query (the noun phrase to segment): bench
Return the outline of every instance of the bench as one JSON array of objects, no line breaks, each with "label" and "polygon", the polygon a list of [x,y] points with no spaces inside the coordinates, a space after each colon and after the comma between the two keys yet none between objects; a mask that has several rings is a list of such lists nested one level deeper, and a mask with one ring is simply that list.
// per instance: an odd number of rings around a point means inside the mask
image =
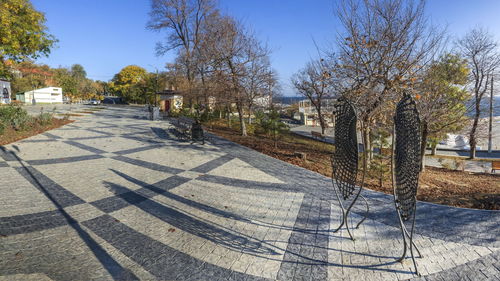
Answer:
[{"label": "bench", "polygon": [[179,139],[187,140],[191,139],[191,128],[194,121],[193,119],[186,117],[180,117],[171,123],[175,128],[178,134]]},{"label": "bench", "polygon": [[491,161],[491,167],[492,165],[491,173],[492,173],[496,170],[500,170],[500,161]]},{"label": "bench", "polygon": [[[173,125],[179,139],[180,140],[190,140],[193,142],[197,141],[192,139],[192,132],[193,124],[195,124],[195,120],[192,119],[188,117],[180,117],[170,123]],[[202,144],[204,144],[206,140],[212,142],[213,144],[213,139],[209,137],[204,133],[203,135],[203,139],[201,140]],[[203,132],[206,132],[206,128],[203,126],[201,126]]]},{"label": "bench", "polygon": [[321,133],[315,131],[311,131],[311,134],[313,138],[318,139],[325,140],[325,135]]}]

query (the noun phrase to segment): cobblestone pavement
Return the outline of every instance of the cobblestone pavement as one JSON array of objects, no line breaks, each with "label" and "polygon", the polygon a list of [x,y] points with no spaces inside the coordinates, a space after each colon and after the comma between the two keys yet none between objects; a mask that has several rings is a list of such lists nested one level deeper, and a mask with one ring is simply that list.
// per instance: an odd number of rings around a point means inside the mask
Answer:
[{"label": "cobblestone pavement", "polygon": [[60,115],[68,113],[83,115],[88,115],[81,112],[86,110],[95,108],[97,107],[92,105],[78,104],[42,104],[32,105],[26,104],[28,105],[23,105],[23,109],[24,109],[31,115],[37,115],[44,112],[54,113]]},{"label": "cobblestone pavement", "polygon": [[[416,260],[423,277],[414,276],[410,257],[401,263],[395,261],[402,254],[402,242],[391,197],[377,192],[362,191],[370,205],[370,214],[360,228],[354,230],[355,241],[349,240],[345,228],[336,233],[331,232],[340,222],[340,212],[329,178],[280,161],[219,138],[204,145],[178,141],[166,121],[148,121],[143,119],[144,112],[139,109],[114,107],[80,118],[76,122],[4,147],[0,151],[0,280],[293,280],[477,280],[500,280],[500,212],[454,208],[418,202],[415,242],[424,256]],[[364,210],[354,207],[353,223],[360,220]]]}]

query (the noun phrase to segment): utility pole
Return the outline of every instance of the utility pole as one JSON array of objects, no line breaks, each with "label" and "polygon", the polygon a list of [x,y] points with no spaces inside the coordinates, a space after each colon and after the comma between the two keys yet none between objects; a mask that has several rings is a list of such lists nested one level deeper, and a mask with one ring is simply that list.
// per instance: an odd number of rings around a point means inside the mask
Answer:
[{"label": "utility pole", "polygon": [[492,75],[491,82],[490,102],[489,115],[489,122],[488,141],[488,153],[491,153],[492,151],[492,132],[493,114],[493,77]]}]

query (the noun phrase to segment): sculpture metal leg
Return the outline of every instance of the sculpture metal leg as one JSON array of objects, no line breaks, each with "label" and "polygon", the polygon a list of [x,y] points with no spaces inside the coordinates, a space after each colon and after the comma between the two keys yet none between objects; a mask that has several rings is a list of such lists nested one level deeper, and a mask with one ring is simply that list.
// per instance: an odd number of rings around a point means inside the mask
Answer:
[{"label": "sculpture metal leg", "polygon": [[405,231],[405,227],[398,210],[398,218],[399,218],[401,233],[402,231],[403,245],[404,247],[402,256],[398,259],[398,262],[402,262],[406,256],[407,248],[406,235]]},{"label": "sculpture metal leg", "polygon": [[[424,257],[423,256],[416,245],[414,241],[412,239],[412,244],[415,249],[417,250],[419,257],[420,258]],[[407,236],[408,237],[409,237],[413,234],[409,234],[406,228],[404,229]]]},{"label": "sculpture metal leg", "polygon": [[366,206],[366,210],[364,218],[357,224],[355,228],[358,229],[361,224],[361,223],[365,221],[368,215],[369,211],[369,206],[368,202],[364,196],[360,195],[360,196],[365,202]]},{"label": "sculpture metal leg", "polygon": [[[413,217],[412,228],[410,233],[408,233],[408,231],[400,217],[400,226],[402,233],[403,241],[403,245],[404,247],[402,256],[396,261],[400,262],[404,262],[403,261],[406,257],[407,250],[408,246],[410,249],[410,253],[415,269],[415,273],[420,276],[418,270],[413,252],[413,248],[415,248],[418,252],[420,259],[422,256],[420,252],[415,244],[413,240],[413,232],[415,220],[415,217]],[[398,215],[399,217],[399,213],[398,211]]]},{"label": "sculpture metal leg", "polygon": [[[416,205],[415,203],[413,215],[412,226],[410,234],[410,252],[413,262],[415,269],[415,271],[416,275],[420,276],[420,274],[419,274],[415,259],[413,252],[413,245],[414,247],[413,238],[413,234],[415,222],[416,209]],[[420,256],[420,253],[416,247],[415,245],[415,247],[419,253]]]},{"label": "sculpture metal leg", "polygon": [[346,225],[347,230],[350,237],[353,241],[355,240],[352,235],[349,228],[348,223],[348,213],[350,209],[349,207],[347,210],[344,207],[340,197],[337,190],[335,188],[335,192],[337,197],[339,201],[339,204],[341,208],[342,214],[342,221],[338,228],[333,231],[333,233],[335,233],[341,229],[343,225]]}]

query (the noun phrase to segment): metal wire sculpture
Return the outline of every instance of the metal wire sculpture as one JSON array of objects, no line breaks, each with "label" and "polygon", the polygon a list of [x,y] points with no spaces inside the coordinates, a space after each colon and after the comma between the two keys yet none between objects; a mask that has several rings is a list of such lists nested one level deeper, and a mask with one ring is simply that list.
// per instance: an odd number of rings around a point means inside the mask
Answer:
[{"label": "metal wire sculpture", "polygon": [[[413,238],[413,233],[415,225],[416,203],[416,197],[419,179],[421,159],[420,157],[421,141],[421,135],[419,114],[414,99],[406,92],[403,97],[397,105],[394,120],[393,146],[391,167],[392,171],[392,182],[394,190],[394,200],[396,209],[400,223],[400,227],[402,232],[404,248],[402,257],[398,261],[403,261],[406,256],[407,248],[410,248],[411,257],[418,276],[418,271],[413,251],[414,246],[421,258],[421,253],[414,243]],[[412,225],[409,232],[406,223]]]},{"label": "metal wire sculpture", "polygon": [[[361,184],[357,186],[358,162],[358,144],[356,128],[357,118],[354,108],[345,98],[339,98],[335,105],[335,127],[334,131],[335,145],[335,150],[332,155],[331,159],[332,167],[332,183],[342,211],[342,221],[339,227],[333,231],[334,233],[341,229],[344,223],[351,239],[354,240],[349,228],[348,221],[348,216],[349,212],[359,197],[365,201],[367,210],[364,218],[354,228],[358,228],[361,223],[365,220],[369,210],[368,202],[360,193],[364,182],[365,170],[363,172]],[[346,210],[344,205],[348,206]],[[353,196],[352,200],[348,200]]]}]

